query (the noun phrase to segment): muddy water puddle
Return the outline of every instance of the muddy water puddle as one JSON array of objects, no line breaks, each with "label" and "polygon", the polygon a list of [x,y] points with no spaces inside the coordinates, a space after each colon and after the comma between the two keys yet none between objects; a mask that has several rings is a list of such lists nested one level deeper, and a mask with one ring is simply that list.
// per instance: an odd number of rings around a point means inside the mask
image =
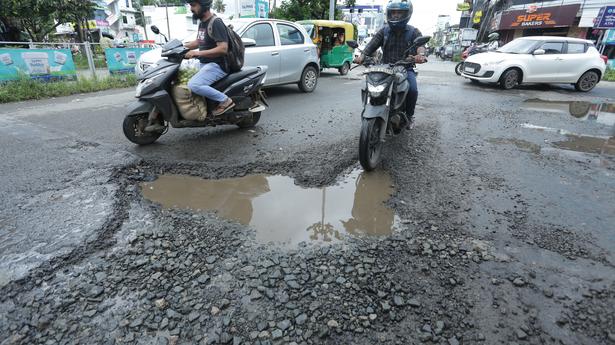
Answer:
[{"label": "muddy water puddle", "polygon": [[565,114],[570,115],[578,119],[588,121],[593,121],[607,125],[615,125],[615,103],[595,103],[584,101],[556,101],[537,99],[527,99],[522,104],[523,109],[543,112]]},{"label": "muddy water puddle", "polygon": [[305,188],[295,185],[294,180],[286,176],[251,175],[240,178],[213,180],[181,175],[161,175],[155,181],[141,183],[141,189],[144,197],[169,209],[187,209],[195,212],[214,211],[220,216],[250,226],[256,230],[256,240],[262,243],[272,242],[288,244],[296,244],[303,241],[310,242],[332,242],[342,240],[345,235],[360,236],[385,236],[391,234],[399,221],[394,212],[383,204],[390,198],[393,191],[390,178],[385,172],[375,172],[367,174],[358,169],[346,176],[336,185],[317,188]]}]

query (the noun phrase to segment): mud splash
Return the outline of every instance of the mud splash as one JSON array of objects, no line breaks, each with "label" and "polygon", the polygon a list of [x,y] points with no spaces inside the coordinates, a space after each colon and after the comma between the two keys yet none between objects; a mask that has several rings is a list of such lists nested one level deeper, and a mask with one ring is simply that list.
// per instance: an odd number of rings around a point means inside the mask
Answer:
[{"label": "mud splash", "polygon": [[192,210],[196,212],[215,211],[222,217],[253,227],[256,231],[256,240],[262,243],[271,242],[289,244],[296,244],[303,241],[310,242],[330,242],[342,240],[345,235],[360,236],[385,236],[391,234],[398,221],[393,211],[384,205],[393,192],[390,177],[383,172],[365,173],[359,170],[355,170],[340,181],[337,185],[318,188],[303,188],[295,184],[292,178],[284,176],[253,175],[233,179],[207,180],[195,177],[179,175],[162,175],[155,181],[141,183],[141,189],[144,197],[167,208]]}]

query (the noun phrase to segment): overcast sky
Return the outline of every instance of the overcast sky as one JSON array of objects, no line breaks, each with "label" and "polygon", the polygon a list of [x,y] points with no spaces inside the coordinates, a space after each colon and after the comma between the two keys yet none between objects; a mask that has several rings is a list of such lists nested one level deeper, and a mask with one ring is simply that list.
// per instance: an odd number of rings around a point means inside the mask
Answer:
[{"label": "overcast sky", "polygon": [[412,0],[414,12],[410,21],[410,24],[418,28],[424,34],[429,34],[433,33],[437,21],[438,15],[442,14],[451,16],[452,24],[458,24],[462,12],[456,11],[456,4],[462,2],[462,0]]}]

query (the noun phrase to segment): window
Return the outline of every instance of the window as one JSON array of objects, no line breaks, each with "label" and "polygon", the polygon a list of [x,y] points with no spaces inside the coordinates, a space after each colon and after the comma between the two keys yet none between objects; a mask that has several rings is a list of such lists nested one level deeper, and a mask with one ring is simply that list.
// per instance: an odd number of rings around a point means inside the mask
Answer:
[{"label": "window", "polygon": [[586,49],[586,45],[583,43],[568,43],[568,48],[567,53],[570,54],[580,54],[585,53]]},{"label": "window", "polygon": [[296,28],[292,26],[283,24],[277,24],[277,28],[280,36],[281,44],[283,45],[287,45],[304,44],[304,38],[301,32]]},{"label": "window", "polygon": [[248,38],[252,39],[256,41],[256,47],[271,46],[275,46],[274,39],[273,30],[270,24],[262,23],[263,24],[258,24],[251,27],[242,35],[242,38]]},{"label": "window", "polygon": [[130,8],[129,0],[126,0],[125,2],[126,8]]},{"label": "window", "polygon": [[545,50],[545,54],[561,54],[563,53],[563,49],[564,43],[562,42],[546,42],[538,49],[542,49]]},{"label": "window", "polygon": [[125,24],[129,23],[128,22],[128,20],[126,16],[122,16],[122,22]]}]

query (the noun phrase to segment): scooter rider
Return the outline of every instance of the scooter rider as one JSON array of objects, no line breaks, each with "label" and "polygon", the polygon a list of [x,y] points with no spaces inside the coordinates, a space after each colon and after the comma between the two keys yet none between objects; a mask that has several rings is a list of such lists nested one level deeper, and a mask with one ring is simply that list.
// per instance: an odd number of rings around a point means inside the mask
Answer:
[{"label": "scooter rider", "polygon": [[[420,47],[409,53],[409,56],[404,56],[404,52],[411,46],[415,38],[422,36],[419,30],[408,24],[413,12],[413,6],[410,0],[390,0],[386,9],[388,28],[384,27],[377,32],[365,48],[363,54],[356,58],[354,62],[360,64],[364,61],[365,56],[371,56],[381,46],[383,51],[382,63],[394,63],[401,60],[413,61],[418,64],[428,62],[424,55],[425,51],[425,47]],[[411,129],[413,122],[413,118],[418,95],[418,89],[416,79],[416,75],[413,69],[409,68],[407,71],[407,78],[410,85],[406,101],[406,113],[408,120],[407,127]]]},{"label": "scooter rider", "polygon": [[[197,39],[184,45],[191,50],[185,56],[186,59],[197,58],[201,61],[201,69],[188,81],[188,88],[194,93],[212,100],[218,102],[218,107],[212,111],[212,116],[219,116],[232,109],[235,105],[232,100],[223,93],[210,86],[228,75],[227,63],[225,57],[228,50],[228,42],[229,38],[225,25],[222,20],[218,18],[214,18],[210,10],[212,5],[212,0],[185,0],[189,4],[194,19],[200,20]],[[150,119],[150,124],[144,129],[147,131],[158,131],[165,128],[158,121]],[[213,20],[211,36],[208,32],[208,27],[211,20]],[[194,51],[197,47],[199,51]]]},{"label": "scooter rider", "polygon": [[494,51],[498,49],[499,47],[499,37],[500,37],[498,33],[495,32],[488,35],[488,41],[487,47],[488,51]]}]

